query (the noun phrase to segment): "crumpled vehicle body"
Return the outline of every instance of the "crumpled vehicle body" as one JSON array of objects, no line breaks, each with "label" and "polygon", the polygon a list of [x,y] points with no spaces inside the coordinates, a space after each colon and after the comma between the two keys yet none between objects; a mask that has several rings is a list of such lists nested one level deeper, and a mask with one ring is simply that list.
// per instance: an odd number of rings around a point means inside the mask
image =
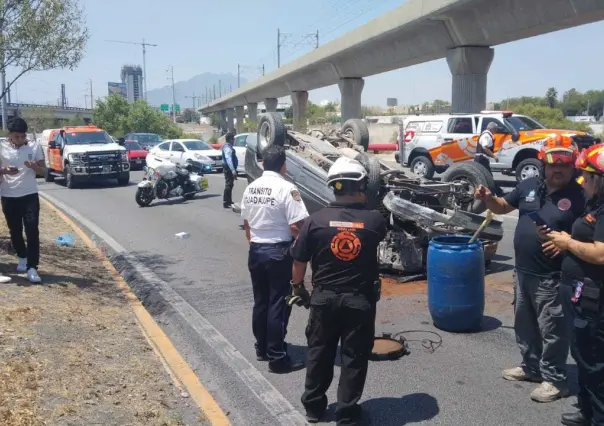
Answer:
[{"label": "crumpled vehicle body", "polygon": [[[361,161],[369,171],[368,197],[373,203],[372,207],[382,212],[389,223],[389,230],[385,239],[380,245],[379,254],[382,269],[397,273],[424,273],[428,243],[433,236],[445,234],[474,234],[484,220],[482,216],[462,210],[463,206],[472,205],[471,196],[463,182],[452,182],[444,183],[407,176],[403,170],[380,161],[374,156],[365,152],[361,146],[355,146],[353,135],[342,135],[334,137],[315,137],[302,133],[284,130],[284,140],[279,142],[286,148],[286,178],[296,185],[310,214],[326,206],[335,199],[333,193],[326,183],[327,171],[336,159],[344,155]],[[263,134],[263,117],[259,122],[258,144],[248,144],[245,159],[245,170],[249,183],[262,175],[261,151],[271,143],[275,143],[274,136],[279,130],[271,130],[270,126],[280,126],[280,120],[272,116],[268,126],[272,133]],[[485,248],[485,260],[489,262],[497,250],[497,242],[503,238],[502,222],[494,219],[479,236]],[[233,209],[238,212],[238,205]]]}]

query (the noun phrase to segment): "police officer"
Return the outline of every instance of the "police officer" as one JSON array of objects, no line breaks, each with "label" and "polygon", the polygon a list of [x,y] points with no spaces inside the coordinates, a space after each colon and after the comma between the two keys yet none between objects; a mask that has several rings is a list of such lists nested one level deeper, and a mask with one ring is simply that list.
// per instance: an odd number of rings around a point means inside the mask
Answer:
[{"label": "police officer", "polygon": [[223,208],[231,208],[233,204],[232,197],[232,191],[234,186],[234,182],[237,178],[238,159],[233,147],[234,139],[234,132],[230,131],[225,135],[225,143],[222,147],[222,157],[223,171],[225,179],[225,187],[223,197]]},{"label": "police officer", "polygon": [[305,364],[293,362],[287,353],[286,346],[284,341],[291,308],[285,302],[285,298],[290,292],[290,281],[292,277],[292,260],[289,249],[303,222],[308,216],[307,210],[295,185],[285,180],[286,160],[284,147],[272,145],[263,151],[263,163],[264,171],[262,176],[247,186],[244,192],[241,204],[241,214],[247,239],[250,244],[248,263],[253,288],[254,302],[252,323],[257,359],[269,361],[269,371],[276,373],[285,373],[303,368]]},{"label": "police officer", "polygon": [[[342,156],[335,161],[328,173],[328,185],[333,188],[336,200],[327,207],[312,214],[305,222],[291,250],[294,261],[292,294],[300,298],[303,304],[310,305],[310,314],[306,333],[308,346],[307,371],[304,392],[301,399],[306,410],[307,420],[313,423],[319,422],[327,407],[326,393],[332,381],[335,357],[340,338],[342,359],[340,380],[338,388],[336,419],[338,425],[359,425],[362,420],[362,410],[358,403],[363,391],[374,337],[375,305],[379,297],[378,244],[386,235],[386,220],[379,211],[366,209],[367,171],[359,162]],[[303,282],[308,261],[312,264],[313,293],[310,299]]]},{"label": "police officer", "polygon": [[494,133],[497,128],[497,124],[494,122],[490,122],[480,136],[476,148],[476,153],[474,159],[474,161],[484,166],[488,171],[492,173],[490,166],[490,158],[496,159],[494,151],[495,144],[494,141]]},{"label": "police officer", "polygon": [[476,191],[476,198],[485,200],[487,208],[496,214],[506,214],[518,208],[519,216],[514,237],[516,284],[515,320],[514,329],[523,360],[519,367],[507,369],[502,373],[505,380],[538,382],[542,384],[530,394],[533,400],[539,402],[550,402],[568,395],[566,360],[568,355],[571,327],[564,314],[564,304],[561,296],[560,279],[561,258],[559,250],[549,241],[544,243],[539,232],[538,224],[546,223],[553,230],[568,231],[577,217],[582,214],[585,203],[582,188],[574,179],[574,163],[577,153],[571,137],[555,136],[546,139],[538,157],[544,162],[543,176],[530,178],[520,182],[512,192],[503,197],[493,197],[489,190],[481,186]]},{"label": "police officer", "polygon": [[577,426],[604,425],[604,233],[604,144],[598,144],[584,150],[576,161],[576,168],[582,172],[584,188],[588,200],[584,214],[573,223],[571,235],[558,231],[547,232],[546,236],[559,250],[567,252],[562,263],[562,282],[573,287],[574,293],[572,300],[575,312],[574,325],[574,333],[575,344],[571,353],[577,364],[579,385],[578,403],[579,412],[562,414],[562,424]]}]

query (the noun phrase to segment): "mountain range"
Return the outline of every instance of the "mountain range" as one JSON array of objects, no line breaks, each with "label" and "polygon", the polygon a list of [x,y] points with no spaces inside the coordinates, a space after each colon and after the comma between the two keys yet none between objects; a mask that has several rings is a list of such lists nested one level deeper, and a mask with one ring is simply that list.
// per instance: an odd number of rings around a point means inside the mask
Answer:
[{"label": "mountain range", "polygon": [[[192,108],[194,100],[196,107],[206,103],[206,89],[211,100],[212,93],[215,87],[216,94],[216,98],[220,97],[220,90],[224,94],[237,89],[238,82],[236,76],[230,73],[219,74],[211,73],[204,73],[195,76],[185,81],[175,82],[174,86],[175,92],[176,103],[180,105],[181,109]],[[172,104],[173,95],[172,92],[172,86],[169,85],[164,87],[153,89],[147,91],[147,99],[150,104],[156,106],[163,104]],[[241,85],[245,84],[247,80],[241,77]],[[197,96],[195,100],[191,97]]]}]

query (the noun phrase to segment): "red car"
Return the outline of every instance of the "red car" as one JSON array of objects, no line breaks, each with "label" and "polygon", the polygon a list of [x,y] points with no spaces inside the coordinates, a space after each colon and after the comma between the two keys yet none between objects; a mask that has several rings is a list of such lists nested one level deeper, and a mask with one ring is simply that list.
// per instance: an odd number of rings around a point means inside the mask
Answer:
[{"label": "red car", "polygon": [[148,154],[137,141],[129,140],[125,140],[125,146],[130,164],[131,170],[142,169],[146,164],[146,157]]}]

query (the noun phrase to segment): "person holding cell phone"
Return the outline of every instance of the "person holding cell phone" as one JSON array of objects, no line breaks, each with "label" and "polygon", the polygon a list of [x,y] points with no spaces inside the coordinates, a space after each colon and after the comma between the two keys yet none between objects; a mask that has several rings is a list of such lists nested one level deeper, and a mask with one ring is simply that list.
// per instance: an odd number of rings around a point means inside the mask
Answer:
[{"label": "person holding cell phone", "polygon": [[568,395],[566,363],[572,330],[571,321],[568,315],[571,311],[570,303],[564,303],[566,295],[570,300],[570,290],[560,286],[561,254],[562,250],[540,232],[542,224],[556,231],[569,231],[575,219],[583,213],[585,200],[582,188],[574,179],[574,163],[577,156],[577,149],[571,137],[553,135],[545,140],[538,156],[544,164],[540,177],[530,178],[520,182],[512,192],[502,197],[495,197],[486,187],[478,186],[474,197],[485,201],[486,207],[496,214],[506,214],[518,208],[519,215],[514,237],[515,263],[516,274],[515,283],[515,316],[514,329],[522,357],[522,363],[518,367],[507,369],[502,373],[505,380],[537,382],[541,384],[530,394],[533,400],[539,402],[550,402]]},{"label": "person holding cell phone", "polygon": [[573,287],[572,305],[574,312],[574,342],[571,353],[577,364],[579,385],[578,402],[579,410],[573,413],[564,413],[560,422],[566,425],[604,425],[604,144],[598,144],[583,150],[576,162],[576,169],[582,172],[583,187],[588,200],[584,213],[574,222],[571,233],[544,227],[543,235],[559,250],[566,252],[562,265],[562,283]]},{"label": "person holding cell phone", "polygon": [[[33,283],[40,283],[41,279],[37,271],[40,254],[39,231],[39,214],[40,208],[36,178],[36,174],[45,175],[45,165],[41,148],[37,143],[27,141],[26,134],[28,130],[27,123],[21,118],[16,117],[9,125],[9,132],[8,139],[0,143],[0,192],[2,209],[9,229],[12,245],[16,252],[19,259],[16,272],[26,272],[28,280]],[[27,246],[23,237],[23,229],[25,229]]]}]

